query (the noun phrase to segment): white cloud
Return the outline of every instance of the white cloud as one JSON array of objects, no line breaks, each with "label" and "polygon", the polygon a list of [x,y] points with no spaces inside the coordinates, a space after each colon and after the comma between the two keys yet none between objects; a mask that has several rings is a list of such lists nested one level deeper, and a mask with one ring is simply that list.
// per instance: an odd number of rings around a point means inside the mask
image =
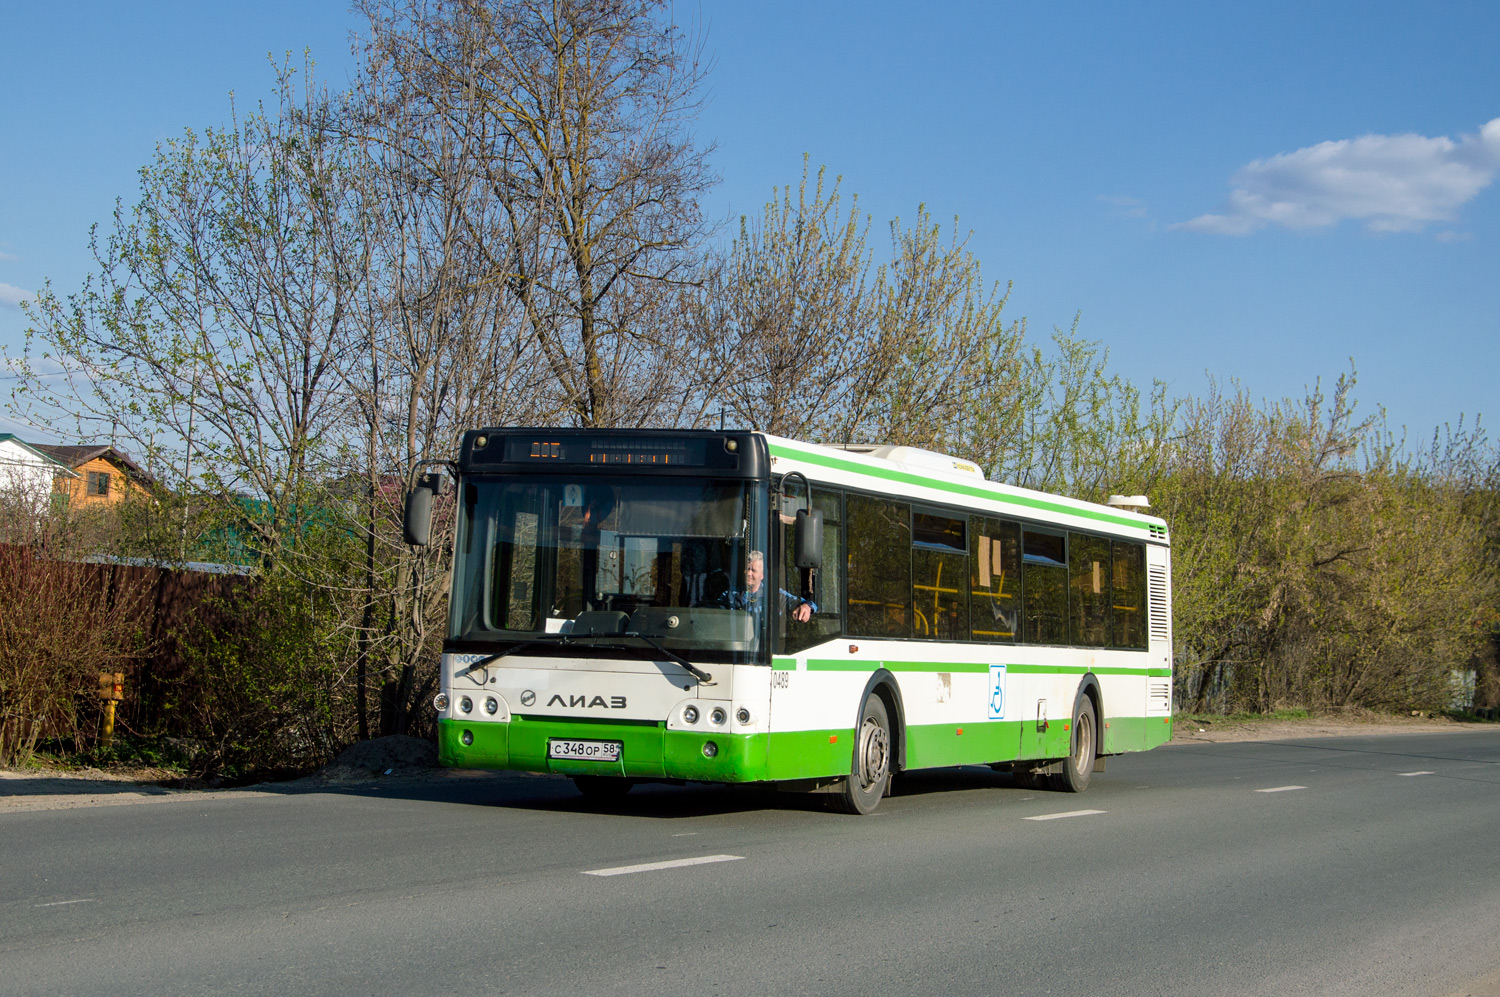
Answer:
[{"label": "white cloud", "polygon": [[14,262],[19,261],[19,257],[12,254],[0,251],[0,262]]},{"label": "white cloud", "polygon": [[24,290],[5,283],[0,283],[0,306],[18,307],[22,301],[33,297],[33,292]]},{"label": "white cloud", "polygon": [[1178,229],[1232,235],[1243,235],[1273,224],[1293,229],[1325,227],[1349,218],[1363,221],[1369,230],[1380,232],[1418,231],[1430,222],[1453,221],[1457,209],[1490,184],[1500,170],[1500,117],[1487,122],[1476,135],[1430,138],[1417,135],[1368,135],[1352,140],[1329,141],[1250,163],[1236,173],[1224,212],[1205,214],[1171,227]]},{"label": "white cloud", "polygon": [[1144,201],[1130,196],[1121,196],[1099,195],[1098,200],[1114,207],[1116,216],[1135,218],[1143,218],[1149,215]]}]

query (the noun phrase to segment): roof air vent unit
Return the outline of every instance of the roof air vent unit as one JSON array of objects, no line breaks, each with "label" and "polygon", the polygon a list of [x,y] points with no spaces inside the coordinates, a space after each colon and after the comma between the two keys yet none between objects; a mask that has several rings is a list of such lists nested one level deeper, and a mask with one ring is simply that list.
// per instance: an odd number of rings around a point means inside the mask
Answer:
[{"label": "roof air vent unit", "polygon": [[874,448],[868,452],[869,456],[904,465],[913,470],[942,473],[984,480],[984,473],[976,464],[951,456],[909,446],[887,445]]}]

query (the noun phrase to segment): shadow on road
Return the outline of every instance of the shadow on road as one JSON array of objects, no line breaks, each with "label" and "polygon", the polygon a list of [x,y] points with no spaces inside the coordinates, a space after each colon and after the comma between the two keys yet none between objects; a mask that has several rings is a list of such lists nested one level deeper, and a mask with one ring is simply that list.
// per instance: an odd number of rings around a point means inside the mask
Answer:
[{"label": "shadow on road", "polygon": [[[639,783],[627,794],[610,800],[584,796],[567,777],[531,773],[439,770],[356,780],[325,780],[317,777],[257,787],[260,791],[276,793],[323,793],[557,813],[598,814],[669,820],[765,811],[827,813],[827,794],[785,792],[761,785]],[[953,793],[1034,793],[1016,786],[1010,773],[997,773],[984,766],[966,766],[898,775],[892,794],[895,799]]]},{"label": "shadow on road", "polygon": [[[745,785],[640,783],[622,797],[607,799],[583,796],[568,777],[542,774],[405,767],[392,769],[389,774],[326,773],[283,782],[271,782],[224,789],[187,789],[135,781],[77,777],[50,777],[0,772],[0,812],[193,799],[207,801],[259,795],[286,796],[320,794],[543,812],[606,815],[667,820],[757,812],[828,813],[829,795],[780,791],[765,785]],[[897,799],[955,793],[1031,793],[1016,786],[1012,776],[979,765],[898,774],[891,795]]]},{"label": "shadow on road", "polygon": [[114,796],[163,796],[171,794],[171,790],[162,786],[134,781],[107,779],[87,776],[41,776],[0,772],[0,797],[27,798],[31,797]]}]

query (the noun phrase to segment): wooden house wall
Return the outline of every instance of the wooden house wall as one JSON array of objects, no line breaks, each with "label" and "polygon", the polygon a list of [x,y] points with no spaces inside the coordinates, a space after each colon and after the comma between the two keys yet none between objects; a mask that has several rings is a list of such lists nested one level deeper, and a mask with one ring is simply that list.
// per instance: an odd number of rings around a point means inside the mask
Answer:
[{"label": "wooden house wall", "polygon": [[[69,496],[70,503],[76,508],[78,503],[106,503],[112,505],[122,501],[129,490],[143,495],[146,491],[128,475],[124,469],[101,456],[80,464],[74,468],[80,477],[71,479],[59,477],[55,486],[56,490]],[[101,472],[110,474],[109,491],[105,496],[88,495],[88,477],[90,472]]]}]

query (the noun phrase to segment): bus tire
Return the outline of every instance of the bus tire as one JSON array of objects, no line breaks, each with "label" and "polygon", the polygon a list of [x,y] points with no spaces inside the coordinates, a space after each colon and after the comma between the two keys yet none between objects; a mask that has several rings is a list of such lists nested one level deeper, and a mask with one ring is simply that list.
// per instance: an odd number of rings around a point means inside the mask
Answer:
[{"label": "bus tire", "polygon": [[865,701],[855,735],[854,755],[851,774],[845,777],[839,791],[831,795],[830,801],[835,809],[846,813],[864,815],[873,812],[887,791],[891,776],[892,740],[887,707],[878,694],[871,693]]},{"label": "bus tire", "polygon": [[1081,695],[1072,724],[1071,750],[1069,757],[1063,760],[1060,772],[1049,777],[1054,790],[1081,794],[1088,787],[1098,751],[1098,723],[1092,700],[1088,695]]},{"label": "bus tire", "polygon": [[634,780],[627,778],[605,776],[575,775],[571,779],[581,794],[587,798],[595,800],[611,800],[618,799],[626,795],[634,785]]}]

